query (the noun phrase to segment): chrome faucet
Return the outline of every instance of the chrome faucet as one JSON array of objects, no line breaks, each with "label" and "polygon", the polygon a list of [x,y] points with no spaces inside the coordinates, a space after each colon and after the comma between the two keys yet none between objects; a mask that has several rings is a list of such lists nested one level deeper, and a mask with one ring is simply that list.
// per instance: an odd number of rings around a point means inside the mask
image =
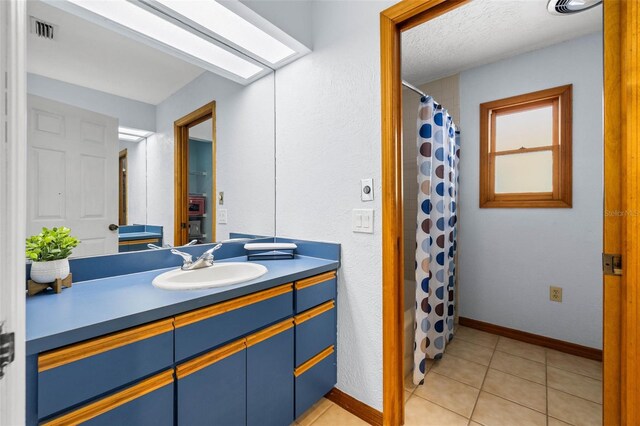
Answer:
[{"label": "chrome faucet", "polygon": [[213,253],[222,247],[222,244],[218,244],[210,249],[204,252],[197,260],[193,261],[192,255],[175,249],[171,249],[171,253],[177,255],[181,256],[183,260],[183,264],[181,268],[184,271],[199,269],[213,266],[214,262],[214,257]]}]

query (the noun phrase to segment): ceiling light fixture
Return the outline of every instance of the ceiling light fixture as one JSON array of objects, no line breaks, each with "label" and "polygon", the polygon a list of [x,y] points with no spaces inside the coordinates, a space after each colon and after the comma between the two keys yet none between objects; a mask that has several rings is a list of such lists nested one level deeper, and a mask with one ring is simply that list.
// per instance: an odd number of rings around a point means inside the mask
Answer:
[{"label": "ceiling light fixture", "polygon": [[154,133],[150,131],[136,129],[122,126],[118,128],[119,135],[119,140],[123,141],[132,142],[140,142],[148,137]]},{"label": "ceiling light fixture", "polygon": [[209,31],[250,52],[272,64],[275,64],[295,54],[296,51],[240,16],[213,0],[154,0],[158,3]]},{"label": "ceiling light fixture", "polygon": [[263,68],[198,36],[193,33],[125,0],[115,0],[111,1],[101,0],[67,0],[71,3],[129,29],[146,37],[157,41],[169,47],[180,51],[190,56],[220,69],[244,78],[249,79],[261,72]]}]

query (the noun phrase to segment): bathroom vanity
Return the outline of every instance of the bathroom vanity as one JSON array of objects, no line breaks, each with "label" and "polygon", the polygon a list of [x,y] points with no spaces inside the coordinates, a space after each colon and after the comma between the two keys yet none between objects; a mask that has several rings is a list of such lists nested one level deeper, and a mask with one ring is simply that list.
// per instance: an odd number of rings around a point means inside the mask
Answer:
[{"label": "bathroom vanity", "polygon": [[[61,294],[29,298],[27,305],[27,424],[61,425],[74,424],[110,425],[289,425],[336,384],[336,272],[339,260],[298,255],[294,260],[260,261],[269,270],[264,276],[246,283],[199,291],[168,291],[154,288],[150,282],[167,268],[99,278],[78,283]],[[242,257],[231,257],[221,261],[247,261]],[[140,256],[163,256],[155,252],[134,254]],[[117,262],[127,262],[121,254]]]}]

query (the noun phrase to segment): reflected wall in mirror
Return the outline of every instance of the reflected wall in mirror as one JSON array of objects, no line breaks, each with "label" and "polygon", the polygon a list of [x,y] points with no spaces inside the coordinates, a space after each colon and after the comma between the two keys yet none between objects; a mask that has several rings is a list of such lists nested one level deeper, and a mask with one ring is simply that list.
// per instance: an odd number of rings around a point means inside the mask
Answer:
[{"label": "reflected wall in mirror", "polygon": [[[38,233],[42,227],[67,226],[82,241],[72,255],[78,257],[148,249],[148,244],[165,245],[183,244],[194,238],[201,242],[223,240],[240,235],[272,236],[275,232],[275,144],[274,133],[275,111],[273,71],[251,58],[239,56],[263,69],[251,83],[245,85],[211,72],[211,68],[186,59],[151,41],[143,43],[137,38],[83,15],[58,7],[66,2],[51,3],[28,1],[28,11],[32,24],[38,20],[55,27],[53,40],[30,32],[27,45],[28,89],[28,235]],[[185,198],[176,205],[175,122],[212,101],[216,106],[216,124],[209,118],[187,130],[188,181]],[[176,239],[175,213],[177,208],[189,215],[188,194],[201,197],[201,216],[178,222],[178,229],[185,233]],[[218,201],[217,192],[225,192]]]}]

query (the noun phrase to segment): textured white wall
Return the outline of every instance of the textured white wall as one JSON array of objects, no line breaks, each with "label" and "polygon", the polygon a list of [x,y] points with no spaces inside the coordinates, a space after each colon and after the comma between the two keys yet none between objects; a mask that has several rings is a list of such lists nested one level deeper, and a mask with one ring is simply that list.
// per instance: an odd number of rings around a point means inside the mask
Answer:
[{"label": "textured white wall", "polygon": [[147,224],[147,210],[146,206],[147,198],[147,188],[146,175],[147,171],[146,156],[146,148],[147,140],[139,142],[131,142],[119,141],[120,150],[127,149],[128,211],[128,217],[127,224]]},{"label": "textured white wall", "polygon": [[[600,257],[602,242],[602,53],[602,34],[593,34],[460,73],[461,121],[463,128],[461,139],[459,270],[459,286],[460,316],[471,318],[596,348],[602,348],[602,286]],[[478,208],[479,103],[557,86],[573,83],[573,209],[482,209]],[[549,285],[564,287],[562,304],[549,301]]]},{"label": "textured white wall", "polygon": [[74,106],[117,118],[120,126],[124,126],[151,131],[155,131],[155,123],[156,107],[151,104],[137,101],[111,94],[35,74],[29,73],[27,77],[27,89],[28,93],[65,103]]},{"label": "textured white wall", "polygon": [[[338,388],[369,405],[381,410],[382,404],[381,245],[380,130],[379,13],[394,1],[369,1],[347,2],[322,1],[312,3],[314,52],[276,72],[277,130],[277,235],[317,240],[330,240],[342,243],[342,263],[338,284]],[[375,208],[374,234],[355,234],[351,229],[353,208]],[[375,202],[360,202],[360,178],[374,178]]]},{"label": "textured white wall", "polygon": [[174,161],[174,135],[173,125],[175,120],[212,101],[216,101],[217,125],[217,191],[225,191],[224,207],[228,212],[228,224],[217,226],[217,240],[228,238],[229,232],[242,232],[266,235],[275,234],[274,129],[274,75],[268,75],[245,87],[208,72],[203,74],[157,106],[156,128],[158,132],[148,139],[148,223],[164,226],[165,241],[173,245]]}]

